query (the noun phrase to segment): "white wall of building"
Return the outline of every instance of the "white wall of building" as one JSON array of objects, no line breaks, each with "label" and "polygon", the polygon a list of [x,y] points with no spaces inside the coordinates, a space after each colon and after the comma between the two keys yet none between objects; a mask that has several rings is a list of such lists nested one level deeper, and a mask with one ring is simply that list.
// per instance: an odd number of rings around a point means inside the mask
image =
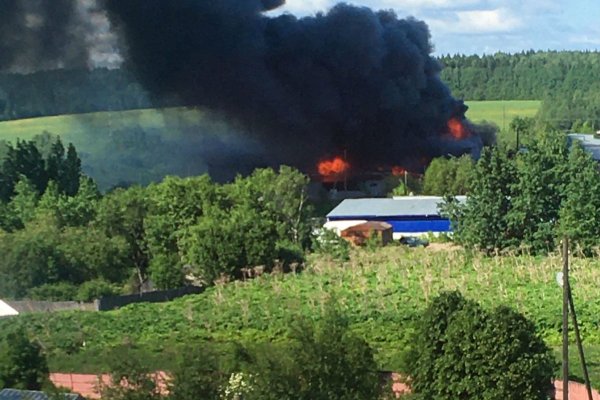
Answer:
[{"label": "white wall of building", "polygon": [[0,317],[18,315],[19,313],[7,304],[4,301],[0,300]]}]

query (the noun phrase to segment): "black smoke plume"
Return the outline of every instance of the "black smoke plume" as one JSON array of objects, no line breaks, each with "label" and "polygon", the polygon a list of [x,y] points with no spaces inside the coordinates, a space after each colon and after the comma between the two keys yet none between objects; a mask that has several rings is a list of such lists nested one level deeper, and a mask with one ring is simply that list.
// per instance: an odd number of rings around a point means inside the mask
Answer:
[{"label": "black smoke plume", "polygon": [[35,70],[86,66],[88,58],[88,45],[86,31],[88,23],[81,18],[77,1],[71,0],[0,0],[0,71],[11,70],[22,72],[27,72]]},{"label": "black smoke plume", "polygon": [[288,163],[310,170],[320,158],[346,153],[353,166],[361,168],[409,164],[415,160],[451,153],[478,153],[482,143],[476,132],[467,140],[456,141],[448,136],[447,121],[453,117],[464,119],[465,105],[453,98],[438,76],[441,67],[431,55],[430,35],[426,24],[412,18],[400,19],[391,11],[374,11],[368,8],[339,4],[326,13],[303,18],[285,14],[274,18],[263,13],[282,5],[283,0],[105,0],[104,4],[112,24],[123,40],[126,63],[135,70],[143,83],[156,95],[176,95],[188,105],[205,107],[225,115],[263,143],[271,155],[270,163]]},{"label": "black smoke plume", "polygon": [[[310,173],[319,159],[345,154],[354,167],[368,169],[379,166],[413,165],[437,155],[471,153],[477,156],[482,141],[471,125],[472,137],[458,141],[448,135],[447,121],[452,118],[464,119],[465,106],[452,97],[448,89],[439,79],[440,66],[430,54],[432,50],[428,28],[424,23],[411,18],[401,20],[391,11],[377,11],[340,3],[325,14],[299,18],[286,14],[274,17],[265,13],[284,4],[284,0],[0,0],[0,71],[13,70],[24,72],[45,69],[90,66],[90,60],[120,60],[120,54],[113,50],[116,31],[127,68],[131,68],[155,97],[179,99],[183,104],[207,108],[223,116],[240,130],[262,143],[267,154],[264,164],[293,164]],[[112,32],[108,32],[107,13],[110,19]]]}]

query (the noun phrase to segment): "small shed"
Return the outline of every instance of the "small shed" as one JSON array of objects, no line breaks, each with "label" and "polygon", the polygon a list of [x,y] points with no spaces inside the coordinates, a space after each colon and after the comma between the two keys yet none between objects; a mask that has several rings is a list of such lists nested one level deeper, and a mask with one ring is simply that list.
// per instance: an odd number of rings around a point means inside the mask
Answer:
[{"label": "small shed", "polygon": [[375,235],[381,242],[383,246],[393,241],[393,234],[392,225],[385,222],[377,221],[370,221],[349,227],[341,231],[341,237],[356,245],[361,245],[365,244],[367,240],[371,238]]}]

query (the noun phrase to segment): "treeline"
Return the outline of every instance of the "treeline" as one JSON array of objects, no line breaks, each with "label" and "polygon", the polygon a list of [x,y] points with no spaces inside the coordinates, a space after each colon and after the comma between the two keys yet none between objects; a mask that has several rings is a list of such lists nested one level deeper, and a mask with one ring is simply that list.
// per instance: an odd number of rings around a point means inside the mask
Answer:
[{"label": "treeline", "polygon": [[102,111],[114,111],[144,108],[173,106],[179,103],[174,99],[153,99],[141,85],[137,83],[133,74],[124,69],[96,69],[92,70],[82,69],[75,70],[58,70],[42,71],[29,74],[0,73],[0,120],[20,119],[34,117]]},{"label": "treeline", "polygon": [[[75,195],[78,191],[80,179],[82,175],[81,166],[81,161],[73,144],[69,144],[66,150],[60,138],[56,137],[52,141],[40,146],[33,141],[25,141],[17,140],[16,146],[6,142],[0,142],[0,201],[7,202],[14,196],[19,182],[31,184],[37,193],[44,193],[50,181],[54,182],[58,191],[69,196]],[[6,221],[0,222],[0,226],[6,227]]]},{"label": "treeline", "polygon": [[455,96],[470,100],[541,100],[554,93],[570,93],[574,91],[587,91],[597,83],[595,78],[600,72],[600,52],[556,51],[527,51],[515,54],[497,53],[490,55],[446,55],[438,58],[444,68],[441,73],[441,77],[449,86]]},{"label": "treeline", "polygon": [[469,100],[543,100],[540,118],[558,128],[590,131],[600,128],[600,84],[596,78],[600,73],[600,52],[554,51],[528,51],[514,54],[498,53],[491,55],[448,55],[438,58],[444,68],[441,73],[442,80],[448,84],[454,96]]},{"label": "treeline", "polygon": [[[600,73],[600,52],[554,51],[528,51],[514,54],[498,53],[491,55],[446,55],[438,58],[443,67],[441,79],[448,84],[454,96],[468,100],[544,100],[540,116],[562,128],[581,127],[590,129],[600,127],[600,83],[595,79]],[[10,73],[0,74],[0,120],[101,111],[113,111],[157,107],[178,106],[183,105],[177,98],[154,98],[136,80],[134,75],[126,69],[79,69],[43,71],[25,75]]]},{"label": "treeline", "polygon": [[[310,207],[307,201],[305,187],[308,182],[305,176],[286,166],[279,170],[261,169],[246,178],[239,177],[230,183],[222,185],[212,182],[208,175],[189,178],[167,177],[161,182],[144,188],[137,186],[101,195],[93,181],[78,172],[76,189],[73,180],[64,180],[47,172],[53,169],[55,151],[44,159],[33,142],[20,142],[10,153],[33,155],[36,163],[26,164],[31,170],[20,170],[8,200],[0,203],[0,272],[3,278],[0,284],[0,297],[63,300],[89,300],[104,294],[136,292],[150,281],[159,289],[178,287],[193,281],[209,286],[216,280],[226,280],[254,274],[256,266],[262,273],[276,267],[285,269],[290,263],[301,261],[304,248],[310,245]],[[70,159],[67,153],[57,171],[68,171]],[[50,149],[61,148],[57,140]]]}]

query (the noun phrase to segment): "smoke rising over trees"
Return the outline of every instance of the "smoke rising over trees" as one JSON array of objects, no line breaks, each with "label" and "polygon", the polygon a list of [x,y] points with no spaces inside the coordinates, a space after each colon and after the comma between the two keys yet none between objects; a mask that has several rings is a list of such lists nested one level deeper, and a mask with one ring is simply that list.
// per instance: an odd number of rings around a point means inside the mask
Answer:
[{"label": "smoke rising over trees", "polygon": [[419,159],[444,154],[478,153],[482,143],[477,135],[458,141],[446,138],[448,120],[453,117],[463,118],[465,106],[453,98],[438,76],[441,67],[432,56],[429,30],[425,24],[412,18],[400,19],[391,11],[379,11],[340,3],[324,14],[301,18],[286,14],[272,18],[263,13],[284,4],[284,0],[225,0],[221,1],[195,0],[168,1],[164,0],[61,0],[48,3],[37,1],[0,0],[2,38],[0,42],[0,70],[22,70],[91,66],[97,59],[105,59],[124,57],[124,62],[157,99],[174,97],[191,106],[202,106],[221,114],[264,145],[271,164],[288,163],[308,169],[313,167],[318,159],[347,152],[350,163],[359,167],[418,163]]},{"label": "smoke rising over trees", "polygon": [[177,2],[136,0],[127,2],[107,0],[105,5],[113,25],[123,39],[128,66],[135,70],[143,83],[155,94],[180,96],[187,104],[199,105],[224,113],[260,139],[273,153],[275,163],[283,161],[310,168],[320,156],[339,154],[346,149],[352,164],[371,167],[375,159],[378,164],[402,164],[406,158],[465,152],[482,144],[476,137],[458,146],[440,138],[447,131],[446,122],[455,115],[461,118],[466,108],[451,96],[449,90],[438,77],[440,66],[430,55],[432,49],[427,25],[412,18],[400,19],[391,11],[377,11],[339,3],[327,13],[299,19],[291,15],[268,17],[261,12],[280,3],[271,1],[209,1],[187,0]]}]

